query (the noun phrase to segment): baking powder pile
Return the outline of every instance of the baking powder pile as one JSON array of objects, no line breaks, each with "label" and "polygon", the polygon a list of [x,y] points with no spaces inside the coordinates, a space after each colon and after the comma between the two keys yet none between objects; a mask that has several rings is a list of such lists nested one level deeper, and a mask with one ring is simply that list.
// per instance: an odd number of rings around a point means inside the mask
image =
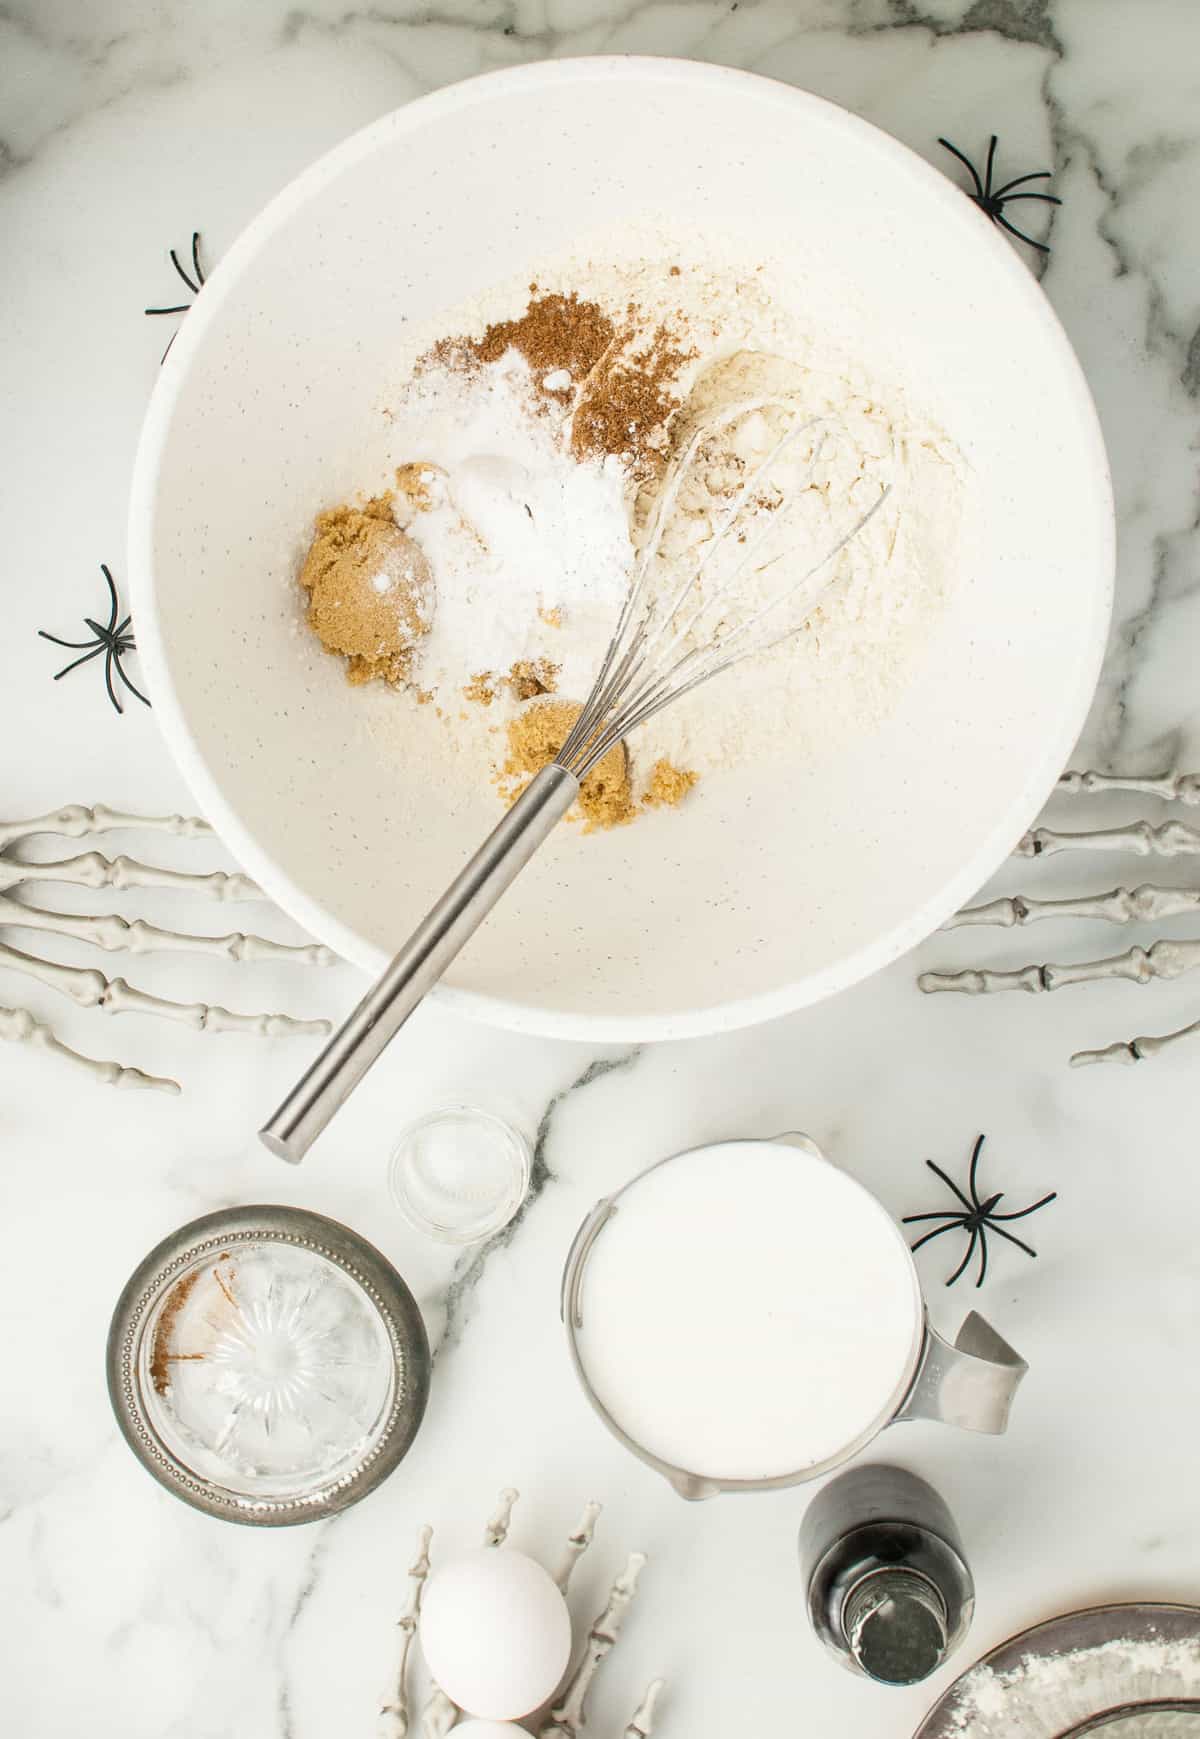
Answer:
[{"label": "baking powder pile", "polygon": [[[647,805],[678,802],[703,774],[752,758],[817,756],[836,738],[873,726],[893,707],[952,588],[966,471],[950,441],[911,408],[899,391],[868,378],[853,358],[833,354],[766,268],[697,252],[694,243],[657,231],[606,238],[529,277],[497,286],[408,339],[384,402],[392,476],[364,480],[374,498],[387,494],[396,523],[427,563],[435,602],[420,611],[420,636],[406,640],[398,705],[432,702],[483,779],[503,772],[512,723],[524,707],[585,700],[625,596],[639,536],[667,464],[696,419],[748,398],[784,399],[834,437],[799,454],[800,511],[787,513],[797,563],[835,543],[857,516],[888,494],[865,528],[830,565],[820,604],[800,613],[788,642],[686,697],[635,733],[628,745],[631,801],[610,819],[629,820]],[[672,572],[682,573],[718,525],[722,504],[779,433],[769,412],[738,427],[730,452],[707,456],[667,528],[663,548]],[[786,561],[745,602],[753,608],[782,585]],[[387,673],[373,645],[366,666]],[[769,514],[782,498],[777,490],[761,504]]]}]

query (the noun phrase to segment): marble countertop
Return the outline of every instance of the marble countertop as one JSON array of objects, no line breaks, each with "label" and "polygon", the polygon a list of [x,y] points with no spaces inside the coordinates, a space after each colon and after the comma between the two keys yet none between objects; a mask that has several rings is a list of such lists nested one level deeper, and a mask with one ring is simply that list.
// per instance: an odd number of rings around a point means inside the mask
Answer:
[{"label": "marble countertop", "polygon": [[[373,1733],[417,1527],[431,1521],[442,1551],[474,1540],[501,1486],[521,1488],[515,1540],[550,1552],[593,1496],[606,1510],[578,1597],[586,1613],[632,1546],[650,1555],[636,1609],[597,1693],[590,1732],[617,1735],[653,1673],[667,1677],[662,1739],[790,1731],[815,1739],[909,1735],[944,1681],[889,1694],[837,1671],[807,1631],[795,1553],[803,1491],[686,1506],[606,1436],[573,1385],[557,1316],[557,1282],[570,1235],[592,1202],[658,1154],[709,1138],[803,1127],[898,1214],[937,1206],[921,1162],[931,1156],[960,1176],[976,1133],[987,1131],[989,1175],[1015,1199],[1060,1192],[1037,1222],[1038,1261],[1000,1246],[985,1291],[944,1291],[945,1244],[920,1253],[934,1323],[950,1332],[976,1301],[1031,1364],[1008,1437],[992,1440],[911,1424],[877,1447],[934,1480],[958,1515],[978,1582],[978,1614],[958,1667],[1014,1630],[1072,1606],[1120,1598],[1200,1600],[1194,1446],[1200,1426],[1194,1044],[1133,1069],[1068,1070],[1071,1050],[1180,1026],[1200,1016],[1200,984],[1113,985],[971,1003],[917,996],[916,967],[980,957],[979,932],[944,938],[831,1003],[754,1031],[617,1054],[490,1031],[426,1007],[301,1170],[279,1166],[251,1135],[293,1077],[305,1043],[200,1035],[133,1016],[114,1023],[7,973],[1,999],[29,1007],[79,1050],[184,1078],[186,1097],[107,1091],[28,1047],[3,1046],[0,1316],[7,1368],[0,1401],[0,1583],[5,1641],[0,1726],[33,1739],[88,1732],[106,1739],[323,1739]],[[101,561],[123,578],[126,493],[139,425],[171,321],[144,319],[143,307],[183,299],[166,255],[199,230],[211,261],[285,180],[353,129],[432,86],[524,59],[607,50],[696,56],[773,74],[845,103],[942,165],[938,133],[980,155],[995,130],[1008,174],[1051,165],[1061,198],[1044,285],[1083,360],[1109,439],[1120,517],[1118,604],[1106,671],[1077,763],[1141,771],[1200,767],[1194,648],[1200,628],[1194,457],[1200,434],[1200,234],[1192,220],[1200,161],[1200,24],[1190,0],[649,0],[401,0],[384,7],[158,0],[13,0],[0,22],[0,226],[3,230],[8,744],[3,812],[29,816],[71,800],[186,812],[191,803],[141,705],[110,711],[95,666],[53,687],[56,653],[36,630],[67,636],[102,605]],[[384,1249],[417,1291],[436,1349],[432,1408],[409,1461],[378,1493],[334,1521],[275,1533],[221,1526],[173,1501],[143,1473],[117,1434],[104,1390],[104,1335],[115,1295],[146,1249],[181,1221],[222,1204],[266,1199],[304,1204],[345,1219]],[[506,1103],[536,1141],[534,1191],[519,1221],[491,1245],[458,1259],[408,1233],[388,1201],[384,1165],[393,1133],[446,1096]],[[204,962],[205,994],[239,1005],[338,1015],[357,995],[353,973]],[[1054,924],[988,941],[987,957],[1011,964],[1112,952],[1153,933]],[[1145,873],[1132,858],[1056,877],[1013,866],[996,890],[1100,886]],[[161,958],[110,967],[163,994],[196,994],[199,966]],[[199,868],[223,862],[216,845],[122,836],[117,848]],[[1171,814],[1156,802],[1112,800],[1077,812],[1099,820]],[[112,903],[180,924],[180,896]]]}]

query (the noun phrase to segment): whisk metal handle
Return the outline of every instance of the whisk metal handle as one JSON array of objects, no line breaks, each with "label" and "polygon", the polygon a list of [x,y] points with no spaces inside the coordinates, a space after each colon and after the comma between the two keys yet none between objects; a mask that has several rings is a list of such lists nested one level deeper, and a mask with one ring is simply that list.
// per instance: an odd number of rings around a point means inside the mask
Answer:
[{"label": "whisk metal handle", "polygon": [[297,1164],[417,1006],[453,961],[578,795],[579,782],[569,770],[552,764],[539,773],[403,945],[375,986],[370,989],[260,1132],[260,1139],[275,1156]]}]

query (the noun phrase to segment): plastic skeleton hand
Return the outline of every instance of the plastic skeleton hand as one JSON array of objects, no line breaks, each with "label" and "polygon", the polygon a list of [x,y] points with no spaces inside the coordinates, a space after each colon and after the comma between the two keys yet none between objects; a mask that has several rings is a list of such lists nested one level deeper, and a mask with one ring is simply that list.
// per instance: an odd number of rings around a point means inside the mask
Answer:
[{"label": "plastic skeleton hand", "polygon": [[[0,929],[19,929],[75,939],[105,950],[141,954],[160,951],[182,951],[250,962],[284,958],[306,964],[329,964],[334,956],[319,944],[289,946],[240,932],[215,937],[174,932],[115,914],[79,915],[45,910],[19,900],[17,892],[42,881],[94,888],[175,888],[222,900],[261,900],[264,896],[251,880],[237,872],[188,873],[149,865],[124,856],[109,859],[96,850],[46,863],[28,863],[13,854],[21,843],[41,834],[75,839],[123,829],[163,832],[187,838],[212,836],[212,829],[202,820],[177,816],[154,818],[121,813],[104,807],[71,805],[29,821],[0,822]],[[178,1021],[204,1032],[245,1032],[266,1036],[328,1033],[328,1021],[298,1021],[284,1015],[240,1014],[210,1004],[172,1002],[137,990],[121,978],[108,979],[99,970],[53,964],[0,942],[0,967],[35,979],[85,1007],[97,1007],[107,1013],[135,1012]],[[29,1043],[82,1067],[103,1083],[180,1092],[178,1083],[111,1062],[94,1060],[70,1050],[25,1009],[0,1007],[0,1039]]]},{"label": "plastic skeleton hand", "polygon": [[[576,1739],[585,1724],[585,1701],[600,1665],[614,1647],[646,1558],[634,1552],[612,1587],[607,1604],[591,1626],[579,1656],[538,1733],[538,1739]],[[398,1624],[401,1638],[395,1690],[381,1709],[377,1739],[405,1739],[410,1730],[409,1677],[411,1647],[418,1625],[424,1584],[430,1568],[429,1553],[432,1529],[424,1526],[419,1537],[417,1557],[409,1572],[410,1584],[407,1606]],[[554,1577],[565,1596],[578,1560],[590,1546],[601,1505],[588,1503],[578,1526],[566,1542]],[[437,1688],[426,1703],[422,1718],[422,1739],[444,1739],[459,1720],[460,1710]],[[623,1735],[623,1739],[649,1739],[663,1680],[653,1680]],[[511,1489],[502,1492],[498,1508],[485,1529],[484,1546],[500,1546],[507,1537],[511,1514],[519,1493]]]},{"label": "plastic skeleton hand", "polygon": [[[1065,965],[1044,963],[1006,971],[972,968],[956,972],[925,972],[917,980],[925,993],[958,992],[975,995],[1017,990],[1038,994],[1077,984],[1122,979],[1141,984],[1176,978],[1200,966],[1200,941],[1163,939],[1144,949],[1138,946],[1105,958]],[[1050,918],[1099,919],[1114,923],[1153,922],[1200,911],[1200,888],[1170,888],[1148,882],[1132,888],[1119,887],[1070,899],[1038,900],[1021,894],[996,899],[960,912],[942,927],[948,929],[969,925],[1021,926]],[[1040,826],[1021,838],[1014,855],[1033,858],[1074,850],[1127,853],[1166,859],[1200,856],[1200,831],[1175,820],[1156,825],[1144,821],[1106,830],[1058,832]],[[1059,792],[1070,795],[1125,791],[1192,806],[1200,805],[1200,775],[1171,773],[1147,778],[1069,771],[1058,781]],[[1140,1036],[1099,1049],[1076,1052],[1070,1059],[1073,1067],[1112,1061],[1129,1063],[1149,1059],[1171,1045],[1200,1032],[1200,1020],[1175,1032],[1158,1036]]]}]

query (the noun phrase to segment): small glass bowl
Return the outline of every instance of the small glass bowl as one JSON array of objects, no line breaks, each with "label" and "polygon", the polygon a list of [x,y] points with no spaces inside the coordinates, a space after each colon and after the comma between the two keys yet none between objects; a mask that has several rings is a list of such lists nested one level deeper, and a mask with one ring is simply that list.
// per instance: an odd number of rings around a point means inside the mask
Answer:
[{"label": "small glass bowl", "polygon": [[412,1293],[384,1256],[350,1229],[321,1215],[277,1205],[256,1205],[211,1213],[179,1229],[153,1249],[131,1276],[113,1314],[107,1350],[109,1392],[120,1428],[143,1465],[176,1496],[213,1516],[254,1525],[287,1525],[333,1514],[367,1494],[404,1458],[419,1428],[429,1389],[431,1358],[424,1324]]},{"label": "small glass bowl", "polygon": [[532,1162],[530,1146],[524,1135],[497,1115],[477,1107],[456,1104],[437,1109],[408,1126],[400,1136],[389,1165],[390,1192],[403,1215],[415,1229],[439,1241],[460,1246],[479,1242],[497,1233],[513,1219],[528,1192]]}]

